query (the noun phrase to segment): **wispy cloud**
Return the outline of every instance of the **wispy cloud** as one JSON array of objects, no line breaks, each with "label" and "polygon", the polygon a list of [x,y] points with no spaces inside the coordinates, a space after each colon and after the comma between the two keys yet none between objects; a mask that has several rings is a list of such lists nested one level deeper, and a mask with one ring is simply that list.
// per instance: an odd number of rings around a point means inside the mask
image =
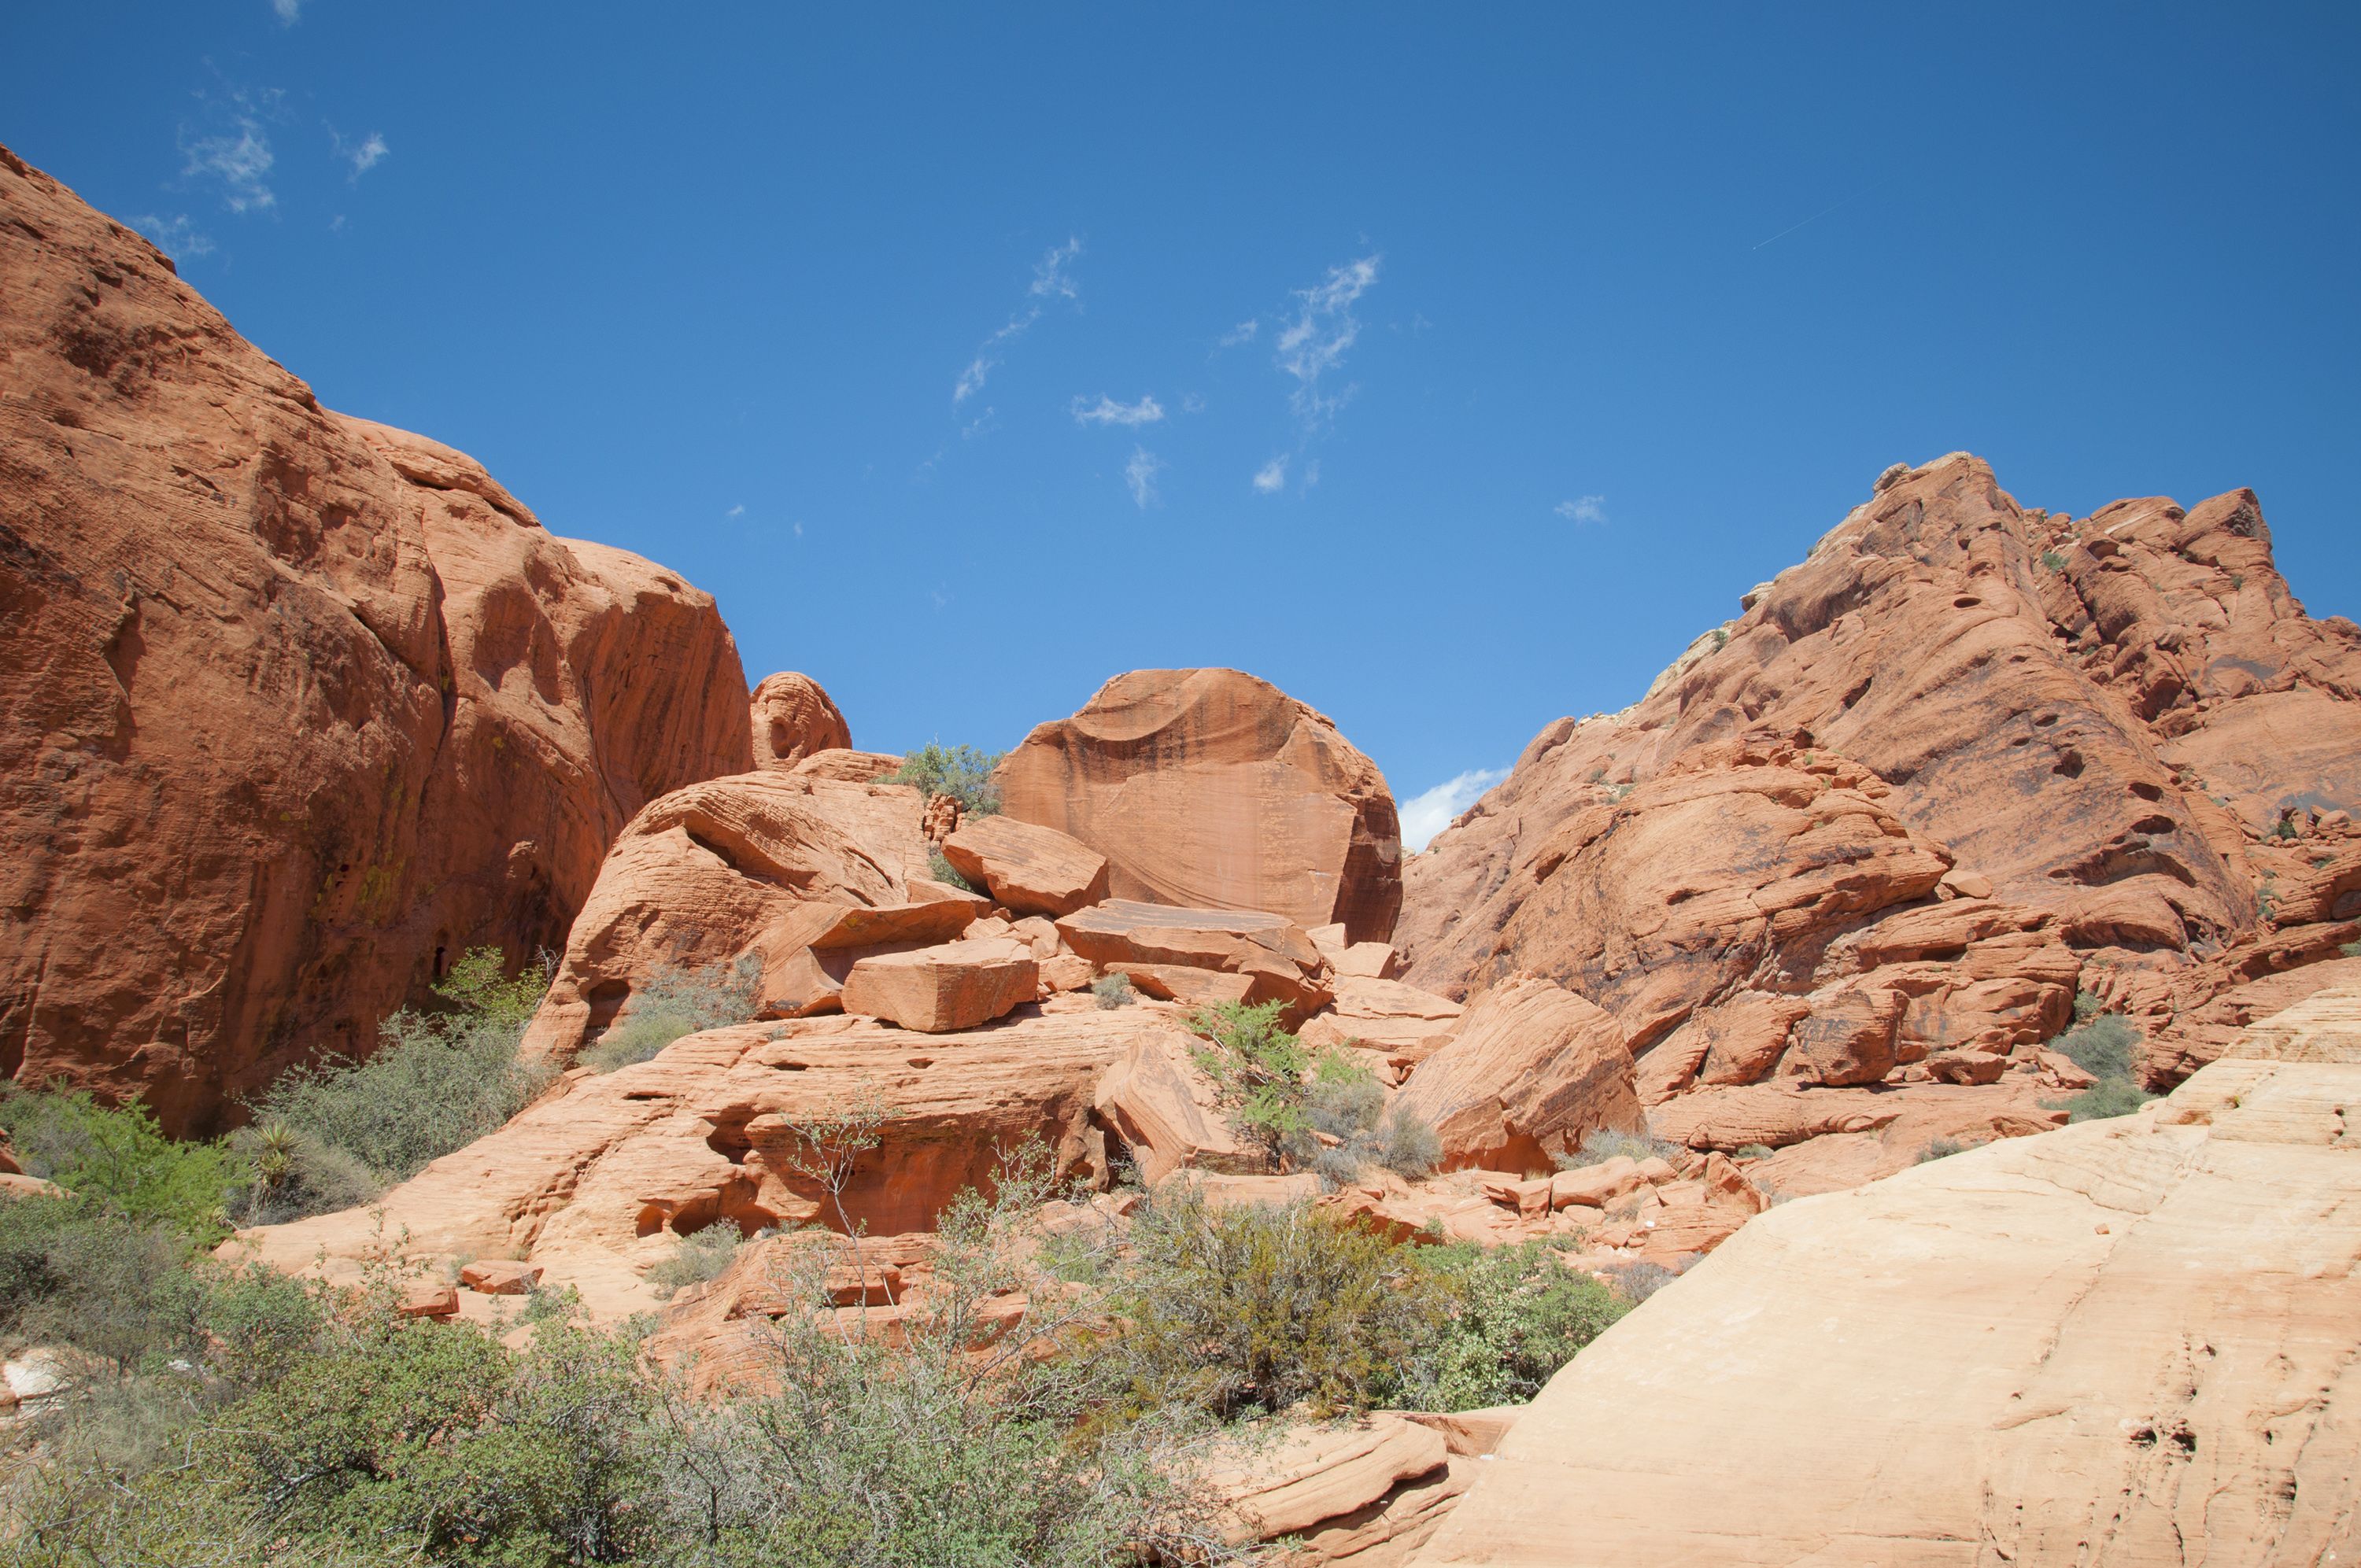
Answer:
[{"label": "wispy cloud", "polygon": [[1259,318],[1251,318],[1238,323],[1218,340],[1219,346],[1225,347],[1238,346],[1252,341],[1258,333],[1261,323]]},{"label": "wispy cloud", "polygon": [[292,26],[300,19],[300,12],[304,0],[271,0],[271,8],[282,25]]},{"label": "wispy cloud", "polygon": [[726,518],[737,518],[743,515],[746,509],[742,503],[734,504],[726,510],[724,514]]},{"label": "wispy cloud", "polygon": [[1293,319],[1279,332],[1275,344],[1276,364],[1297,382],[1290,393],[1290,407],[1308,427],[1332,416],[1353,393],[1351,386],[1334,393],[1323,391],[1322,378],[1339,367],[1356,338],[1361,326],[1351,307],[1377,281],[1380,258],[1375,255],[1330,269],[1322,282],[1296,293],[1300,302]]},{"label": "wispy cloud", "polygon": [[1273,458],[1255,473],[1252,479],[1253,488],[1258,493],[1274,494],[1283,489],[1290,459],[1289,455],[1281,455]]},{"label": "wispy cloud", "polygon": [[[952,399],[954,408],[983,389],[992,370],[1001,362],[996,350],[1024,334],[1040,317],[1045,306],[1036,302],[986,337],[955,383]],[[1067,241],[1051,248],[1036,266],[1027,296],[1032,300],[1079,299],[1079,287],[1069,266],[1082,252],[1079,239],[1070,236]]]},{"label": "wispy cloud", "polygon": [[1403,803],[1400,812],[1402,842],[1406,849],[1419,851],[1477,800],[1488,789],[1509,776],[1507,770],[1474,770],[1464,772]]},{"label": "wispy cloud", "polygon": [[219,179],[223,185],[223,199],[232,212],[244,213],[270,210],[277,200],[266,179],[274,164],[274,154],[257,117],[243,111],[246,100],[240,95],[241,112],[233,116],[233,128],[227,133],[181,141],[185,175]]},{"label": "wispy cloud", "polygon": [[1605,523],[1608,520],[1604,506],[1605,499],[1602,495],[1586,495],[1574,499],[1563,501],[1553,509],[1555,514],[1577,524]]},{"label": "wispy cloud", "polygon": [[373,132],[357,144],[347,143],[342,136],[332,128],[330,134],[337,154],[352,166],[351,181],[356,181],[389,155],[390,148],[381,134]]},{"label": "wispy cloud", "polygon": [[1028,293],[1037,298],[1059,297],[1071,299],[1078,297],[1078,286],[1066,267],[1082,253],[1078,238],[1070,236],[1064,245],[1052,248],[1036,267],[1034,279]]},{"label": "wispy cloud", "polygon": [[148,214],[131,218],[131,226],[145,235],[168,255],[176,259],[202,257],[210,253],[214,247],[208,236],[196,229],[186,214],[177,214],[168,217]]},{"label": "wispy cloud", "polygon": [[1162,421],[1166,412],[1152,395],[1145,395],[1135,404],[1120,404],[1103,393],[1094,405],[1080,395],[1071,401],[1071,411],[1078,423],[1136,427]]},{"label": "wispy cloud", "polygon": [[1140,446],[1136,446],[1125,470],[1125,477],[1137,506],[1144,510],[1158,499],[1156,481],[1166,466],[1162,461]]}]

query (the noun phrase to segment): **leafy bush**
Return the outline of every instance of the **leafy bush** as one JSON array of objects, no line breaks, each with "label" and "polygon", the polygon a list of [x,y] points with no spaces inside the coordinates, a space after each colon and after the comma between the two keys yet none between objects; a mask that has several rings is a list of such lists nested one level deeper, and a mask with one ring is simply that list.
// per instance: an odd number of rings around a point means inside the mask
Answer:
[{"label": "leafy bush", "polygon": [[994,775],[1006,753],[983,751],[972,746],[945,747],[935,742],[906,754],[902,764],[880,782],[914,785],[928,796],[948,795],[957,802],[963,816],[997,815],[1001,809],[1000,793]]},{"label": "leafy bush", "polygon": [[1734,1157],[1741,1159],[1759,1159],[1772,1157],[1775,1151],[1767,1145],[1757,1143],[1741,1146],[1735,1151]]},{"label": "leafy bush", "polygon": [[1381,1165],[1408,1179],[1416,1179],[1432,1172],[1442,1160],[1441,1138],[1433,1125],[1399,1105],[1386,1114],[1378,1130],[1375,1159]]},{"label": "leafy bush", "polygon": [[69,1345],[110,1361],[123,1373],[187,1347],[194,1337],[202,1294],[183,1266],[192,1250],[188,1235],[161,1220],[134,1218],[97,1200],[79,1196],[0,1198],[0,1332],[45,1343]]},{"label": "leafy bush", "polygon": [[1384,1091],[1372,1071],[1345,1050],[1321,1052],[1314,1059],[1303,1099],[1305,1127],[1285,1137],[1284,1151],[1296,1166],[1314,1170],[1332,1185],[1349,1185],[1361,1179],[1367,1165],[1381,1165],[1411,1180],[1430,1173],[1441,1158],[1441,1143],[1432,1125],[1403,1107],[1386,1110]]},{"label": "leafy bush", "polygon": [[2085,1010],[2082,995],[2078,995],[2076,1010],[2080,1024],[2050,1042],[2049,1048],[2060,1052],[2099,1081],[2061,1102],[2044,1102],[2067,1109],[2071,1123],[2125,1115],[2138,1109],[2149,1097],[2135,1079],[2138,1048],[2143,1037],[2136,1026],[2121,1014]]},{"label": "leafy bush", "polygon": [[760,959],[749,953],[731,965],[715,964],[692,971],[672,964],[662,967],[632,998],[630,1012],[578,1056],[578,1063],[603,1073],[653,1058],[670,1044],[691,1034],[751,1020],[759,1007]]},{"label": "leafy bush", "polygon": [[935,881],[971,893],[977,891],[952,864],[939,847],[930,845],[928,850],[929,876]]},{"label": "leafy bush", "polygon": [[1411,1251],[1364,1229],[1334,1220],[1309,1205],[1213,1207],[1193,1186],[1175,1182],[1159,1190],[1135,1216],[1130,1260],[1115,1301],[1129,1327],[1114,1347],[1125,1361],[1132,1412],[1175,1406],[1202,1409],[1224,1419],[1306,1401],[1325,1411],[1363,1407],[1432,1332],[1443,1308],[1434,1292],[1409,1289],[1416,1276]]},{"label": "leafy bush", "polygon": [[136,1102],[114,1108],[99,1106],[87,1092],[30,1090],[0,1080],[0,1122],[27,1172],[53,1181],[107,1212],[134,1221],[166,1225],[199,1242],[217,1241],[227,1234],[226,1202],[247,1174],[236,1152],[218,1144],[175,1141],[165,1136],[148,1108]]},{"label": "leafy bush", "polygon": [[1946,1136],[1938,1136],[1923,1146],[1916,1157],[1914,1164],[1923,1164],[1940,1159],[1966,1151],[1971,1146],[1959,1140]]},{"label": "leafy bush", "polygon": [[1679,1277],[1675,1271],[1647,1260],[1635,1260],[1607,1271],[1614,1276],[1610,1288],[1632,1307],[1640,1305]]},{"label": "leafy bush", "polygon": [[1388,1403],[1419,1409],[1458,1410],[1529,1401],[1559,1369],[1631,1309],[1632,1303],[1587,1275],[1571,1270],[1543,1243],[1532,1242],[1489,1250],[1465,1244],[1423,1249],[1414,1255],[1426,1288],[1440,1290],[1445,1304],[1425,1337],[1382,1394]]},{"label": "leafy bush", "polygon": [[734,1224],[724,1221],[680,1237],[672,1255],[647,1270],[644,1277],[654,1288],[658,1299],[668,1299],[679,1289],[718,1278],[736,1258],[746,1239]]},{"label": "leafy bush", "polygon": [[1096,977],[1091,988],[1099,1007],[1109,1010],[1134,1004],[1137,999],[1135,988],[1128,975],[1122,972],[1112,972]]},{"label": "leafy bush", "polygon": [[2043,565],[2051,572],[2059,572],[2063,570],[2068,564],[2066,555],[2055,551],[2045,551],[2041,555],[2040,559]]}]

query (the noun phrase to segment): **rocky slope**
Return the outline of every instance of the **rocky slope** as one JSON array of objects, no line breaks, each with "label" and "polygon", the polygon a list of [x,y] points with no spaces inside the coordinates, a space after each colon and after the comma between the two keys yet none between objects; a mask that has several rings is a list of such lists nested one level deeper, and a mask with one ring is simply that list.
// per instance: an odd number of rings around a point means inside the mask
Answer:
[{"label": "rocky slope", "polygon": [[2268,529],[2250,491],[2183,509],[2161,499],[2117,502],[2083,520],[2019,508],[1981,460],[1958,453],[1916,469],[1897,468],[1797,566],[1746,594],[1741,617],[1700,638],[1630,710],[1550,725],[1530,744],[1510,777],[1408,864],[1398,941],[1416,984],[1461,998],[1521,973],[1553,978],[1617,1016],[1650,1104],[1769,1084],[1806,1091],[1914,1082],[1979,1084],[2049,1071],[2038,1047],[2066,1023],[2078,988],[2136,1017],[2148,1036],[2147,1075],[2160,1087],[2211,1058],[2248,1019],[2361,970],[2341,949],[2361,935],[2361,628],[2307,618],[2273,565]]},{"label": "rocky slope", "polygon": [[1548,1385],[1420,1556],[1425,1564],[1685,1564],[2312,1563],[2347,1561],[2361,1545],[2361,1379],[2353,1327],[2361,1321],[2361,1150],[2345,1113],[2361,1091],[2361,989],[2340,986],[2255,1027],[2164,1100],[2140,1113],[1959,1154],[1861,1189],[1777,1207],[1607,1333]]},{"label": "rocky slope", "polygon": [[735,646],[708,598],[653,564],[598,544],[558,540],[474,461],[434,442],[324,411],[308,388],[237,335],[147,242],[0,149],[0,1075],[144,1096],[172,1128],[200,1128],[302,1053],[368,1048],[379,1021],[471,944],[499,943],[514,960],[562,941],[615,833],[647,801],[690,781],[752,766],[746,686]]}]

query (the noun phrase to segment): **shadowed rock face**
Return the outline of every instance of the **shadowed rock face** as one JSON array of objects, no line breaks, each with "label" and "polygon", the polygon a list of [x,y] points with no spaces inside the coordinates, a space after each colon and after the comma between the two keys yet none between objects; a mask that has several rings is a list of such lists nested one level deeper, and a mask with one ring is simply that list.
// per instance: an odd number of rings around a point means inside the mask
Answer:
[{"label": "shadowed rock face", "polygon": [[743,671],[711,599],[661,568],[617,550],[557,539],[473,460],[429,440],[323,411],[306,386],[240,338],[148,244],[3,150],[0,157],[0,1074],[148,1098],[173,1130],[200,1129],[302,1054],[368,1048],[377,1023],[471,944],[500,943],[514,959],[561,942],[614,834],[649,799],[693,780],[752,766]]},{"label": "shadowed rock face", "polygon": [[2187,1563],[2285,1563],[2347,1561],[2361,1543],[2361,1378],[2354,1354],[2361,1297],[2361,1146],[2345,1135],[2344,1112],[2361,1092],[2361,990],[2333,989],[2256,1027],[2169,1096],[2136,1114],[1992,1144],[1862,1187],[1774,1207],[1581,1353],[1522,1414],[1493,1462],[1416,1562],[1427,1564],[1775,1564]]},{"label": "shadowed rock face", "polygon": [[1349,941],[1388,939],[1400,906],[1400,827],[1393,800],[1378,768],[1341,736],[1329,719],[1267,683],[1234,670],[1136,671],[1112,680],[1072,718],[1039,726],[1006,760],[999,774],[1005,811],[1016,819],[1059,829],[1108,858],[1113,897],[1184,906],[1268,911],[1307,928],[1342,922]]},{"label": "shadowed rock face", "polygon": [[[2163,499],[2119,502],[2081,521],[2019,508],[1980,460],[1959,453],[1914,470],[1896,469],[1799,565],[1746,595],[1741,617],[1697,641],[1628,711],[1554,723],[1532,740],[1510,778],[1408,864],[1398,945],[1415,984],[1459,997],[1526,971],[1559,980],[1620,1016],[1652,1103],[1695,1082],[1741,1083],[1777,1072],[1820,1083],[1859,1082],[1956,1047],[2025,1055],[2057,1027],[2078,984],[2135,1015],[2152,1037],[2151,1075],[2166,1080],[2211,1057],[2244,1017],[2203,1011],[2216,994],[2273,978],[2283,1006],[2293,975],[2361,934],[2361,859],[2350,818],[2361,800],[2361,628],[2306,617],[2272,565],[2268,533],[2251,492],[2234,492],[2185,510]],[[1837,1049],[1795,1054],[1797,1038],[1833,1036]]]}]

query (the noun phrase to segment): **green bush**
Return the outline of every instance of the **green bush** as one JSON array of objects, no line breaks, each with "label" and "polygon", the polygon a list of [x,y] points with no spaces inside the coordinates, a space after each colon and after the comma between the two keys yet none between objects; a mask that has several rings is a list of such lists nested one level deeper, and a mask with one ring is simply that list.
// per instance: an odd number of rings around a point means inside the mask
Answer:
[{"label": "green bush", "polygon": [[578,1056],[579,1063],[603,1073],[653,1058],[673,1042],[697,1032],[750,1021],[759,1008],[760,959],[748,953],[730,965],[714,964],[693,971],[669,965],[661,968],[631,999],[630,1012]]},{"label": "green bush", "polygon": [[1093,981],[1091,988],[1099,1008],[1110,1010],[1134,1004],[1137,999],[1136,990],[1128,975],[1118,971],[1101,975]]},{"label": "green bush", "polygon": [[1345,1050],[1322,1052],[1312,1059],[1311,1079],[1304,1088],[1302,1105],[1305,1126],[1285,1136],[1283,1146],[1290,1160],[1300,1168],[1312,1169],[1333,1185],[1350,1185],[1361,1179],[1368,1165],[1382,1166],[1411,1180],[1430,1173],[1441,1158],[1441,1141],[1432,1126],[1402,1106],[1387,1111],[1385,1091],[1371,1070]]},{"label": "green bush", "polygon": [[994,773],[1006,753],[983,751],[972,746],[945,747],[936,742],[907,754],[901,765],[880,782],[914,785],[928,796],[948,795],[957,802],[963,816],[998,815],[1002,803]]},{"label": "green bush", "polygon": [[1115,1346],[1126,1365],[1130,1409],[1137,1413],[1174,1406],[1201,1409],[1224,1419],[1308,1402],[1323,1411],[1362,1408],[1431,1333],[1444,1306],[1436,1292],[1410,1289],[1418,1277],[1411,1251],[1362,1228],[1334,1220],[1309,1205],[1213,1207],[1194,1186],[1171,1182],[1135,1215],[1131,1257],[1116,1293],[1116,1306],[1129,1326]]},{"label": "green bush", "polygon": [[933,881],[967,892],[978,892],[953,865],[939,847],[930,845],[928,851],[929,874]]},{"label": "green bush", "polygon": [[2070,1122],[2076,1123],[2126,1115],[2137,1111],[2154,1097],[2136,1083],[2126,1079],[2103,1079],[2098,1083],[2070,1097],[2065,1102]]},{"label": "green bush", "polygon": [[643,1277],[653,1288],[659,1299],[668,1299],[680,1289],[717,1278],[734,1262],[746,1239],[735,1224],[723,1221],[678,1238],[673,1254],[648,1269]]},{"label": "green bush", "polygon": [[1193,1013],[1188,1025],[1207,1042],[1192,1048],[1192,1059],[1213,1082],[1234,1121],[1259,1141],[1275,1160],[1306,1162],[1315,1146],[1315,1102],[1327,1108],[1318,1113],[1333,1125],[1318,1128],[1335,1136],[1348,1135],[1350,1110],[1373,1104],[1360,1085],[1370,1079],[1369,1070],[1343,1050],[1310,1051],[1279,1024],[1285,1005],[1275,1001],[1252,1005],[1230,1002]]},{"label": "green bush", "polygon": [[99,1106],[87,1092],[30,1090],[0,1080],[0,1122],[27,1173],[52,1180],[80,1197],[132,1221],[165,1224],[200,1242],[218,1241],[228,1233],[226,1203],[248,1175],[236,1152],[219,1144],[175,1141],[165,1136],[149,1110],[136,1101],[115,1108]]},{"label": "green bush", "polygon": [[1466,1244],[1422,1249],[1413,1255],[1424,1288],[1441,1292],[1443,1311],[1428,1320],[1430,1330],[1381,1395],[1385,1402],[1405,1408],[1449,1411],[1529,1401],[1565,1364],[1630,1310],[1631,1303],[1595,1279],[1568,1268],[1550,1248],[1538,1241],[1488,1250]]},{"label": "green bush", "polygon": [[2048,1048],[2060,1052],[2099,1081],[2064,1101],[2044,1102],[2068,1111],[2070,1123],[2108,1118],[2131,1113],[2150,1099],[2135,1078],[2142,1036],[2137,1027],[2123,1015],[2097,1011],[2095,997],[2086,1008],[2084,992],[2076,1002],[2077,1025],[2051,1041]]},{"label": "green bush", "polygon": [[1938,1136],[1923,1146],[1916,1157],[1914,1164],[1925,1164],[1964,1152],[1972,1146],[1947,1136]]}]

